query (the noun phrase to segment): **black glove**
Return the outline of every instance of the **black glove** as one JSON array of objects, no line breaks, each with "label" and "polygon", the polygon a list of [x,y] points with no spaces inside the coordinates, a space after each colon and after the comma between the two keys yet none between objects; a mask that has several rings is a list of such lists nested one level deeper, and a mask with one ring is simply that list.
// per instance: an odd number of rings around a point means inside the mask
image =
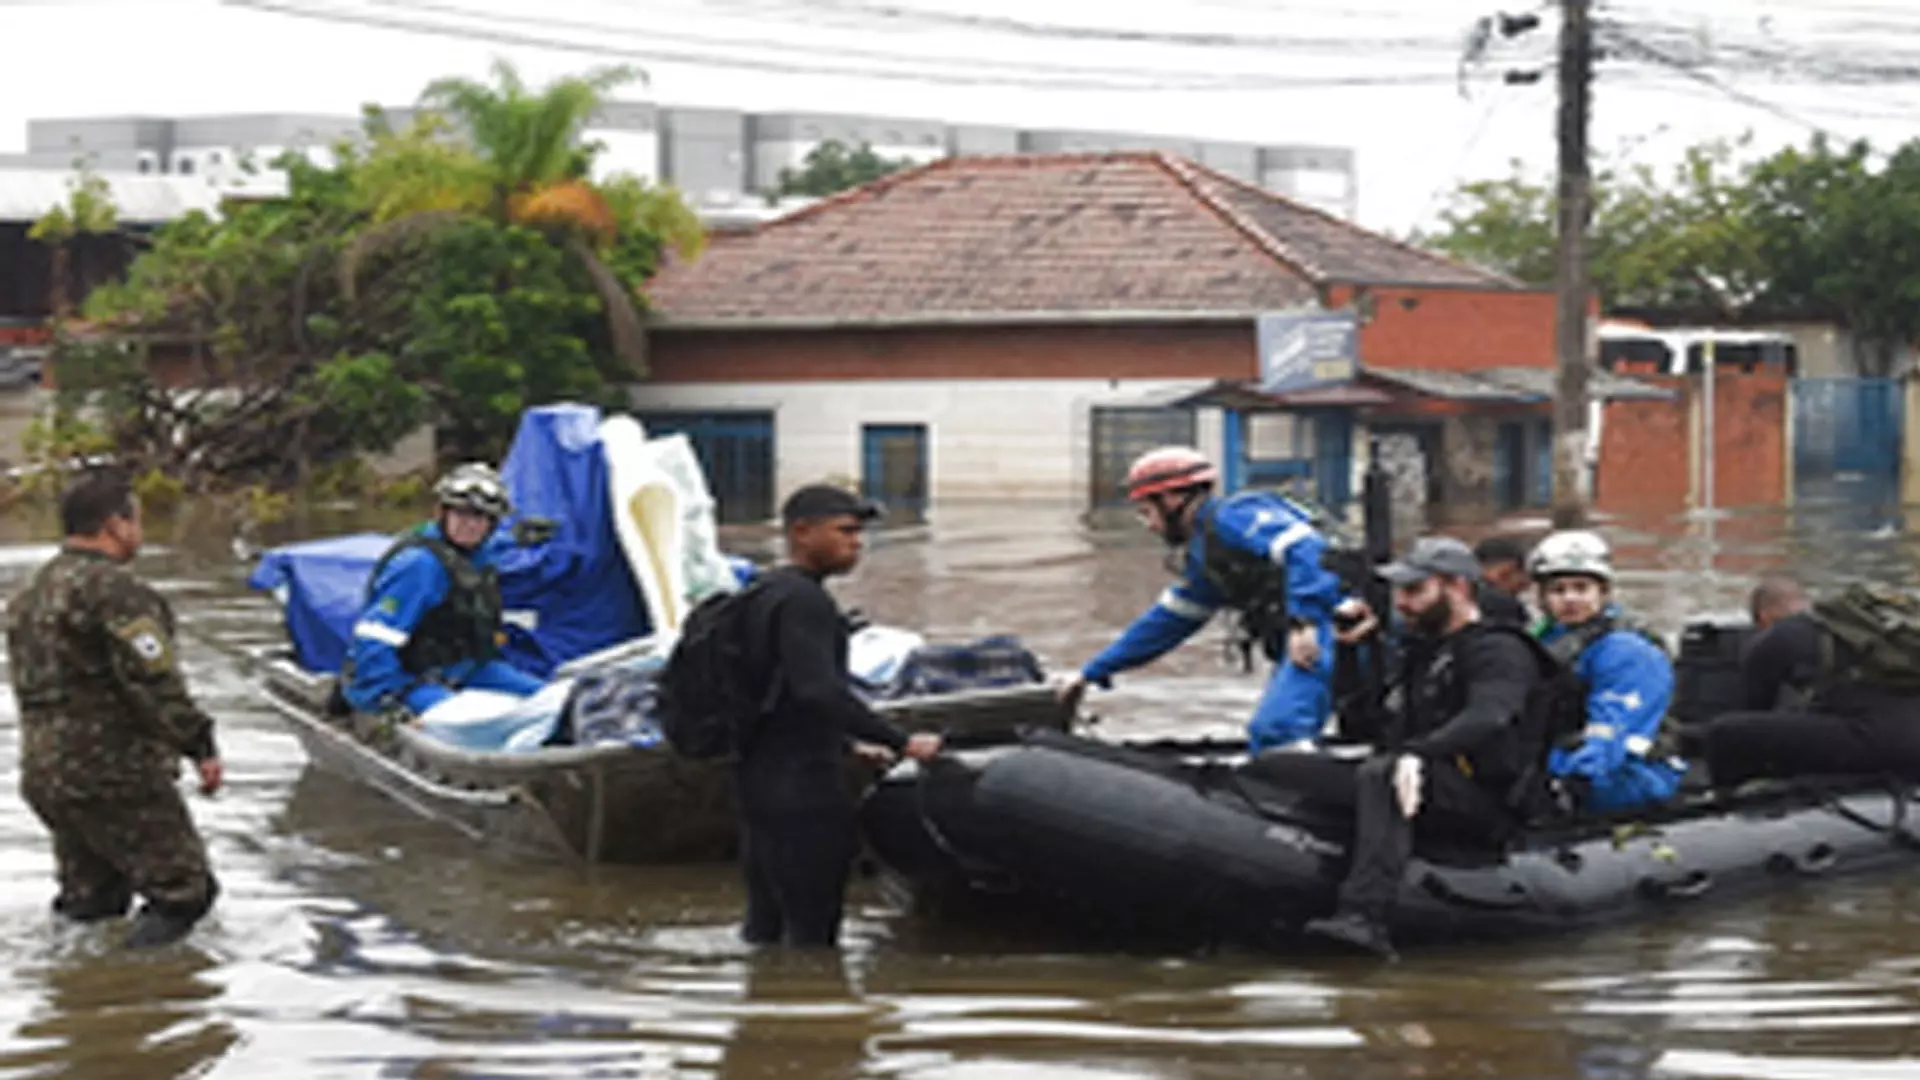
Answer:
[{"label": "black glove", "polygon": [[516,544],[523,547],[536,546],[552,539],[557,534],[558,524],[554,519],[539,517],[525,517],[516,521],[512,528],[512,536]]}]

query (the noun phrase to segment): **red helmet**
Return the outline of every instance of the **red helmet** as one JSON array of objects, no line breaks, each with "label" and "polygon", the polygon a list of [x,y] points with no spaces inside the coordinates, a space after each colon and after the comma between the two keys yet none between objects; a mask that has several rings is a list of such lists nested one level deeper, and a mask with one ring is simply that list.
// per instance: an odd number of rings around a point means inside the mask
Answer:
[{"label": "red helmet", "polygon": [[1127,498],[1137,501],[1158,494],[1178,491],[1215,482],[1218,474],[1212,462],[1194,448],[1182,446],[1168,446],[1152,450],[1140,456],[1130,467],[1126,480]]}]

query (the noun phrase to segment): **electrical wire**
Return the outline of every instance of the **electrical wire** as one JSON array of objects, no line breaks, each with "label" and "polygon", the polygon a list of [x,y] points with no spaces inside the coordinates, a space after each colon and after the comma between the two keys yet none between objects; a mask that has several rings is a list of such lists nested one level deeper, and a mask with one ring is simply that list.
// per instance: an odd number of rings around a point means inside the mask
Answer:
[{"label": "electrical wire", "polygon": [[[828,53],[836,57],[864,59],[886,64],[911,63],[963,64],[969,69],[1007,70],[1023,76],[1052,79],[1060,71],[1074,76],[1099,77],[1132,83],[1144,75],[1140,66],[1120,67],[1067,66],[1055,62],[999,60],[994,58],[905,56],[897,51],[883,51],[844,46],[803,46],[678,33],[559,18],[550,15],[526,16],[492,11],[440,0],[363,0],[373,6],[465,20],[474,19],[505,25],[592,34],[602,38],[612,35],[709,47],[795,53],[813,57]],[[1289,77],[1181,72],[1178,80],[1224,88],[1263,88],[1276,85],[1371,85],[1378,81],[1392,86],[1407,78],[1411,73],[1370,76]]]},{"label": "electrical wire", "polygon": [[[912,81],[953,85],[1120,91],[1194,91],[1299,90],[1362,86],[1413,86],[1443,84],[1455,80],[1452,72],[1301,76],[1260,75],[1206,76],[1147,72],[1133,81],[1062,74],[998,75],[969,70],[943,70],[924,66],[929,63],[948,63],[965,69],[979,66],[971,58],[932,61],[907,58],[904,63],[920,63],[920,67],[890,67],[817,61],[749,57],[712,50],[700,51],[645,45],[614,47],[575,39],[504,29],[536,19],[470,11],[472,19],[515,19],[495,27],[362,10],[318,7],[289,0],[220,0],[226,6],[314,20],[606,57],[610,59],[679,63],[778,73]],[[838,50],[822,47],[812,55],[834,56]],[[757,43],[741,42],[738,47],[751,49]]]}]

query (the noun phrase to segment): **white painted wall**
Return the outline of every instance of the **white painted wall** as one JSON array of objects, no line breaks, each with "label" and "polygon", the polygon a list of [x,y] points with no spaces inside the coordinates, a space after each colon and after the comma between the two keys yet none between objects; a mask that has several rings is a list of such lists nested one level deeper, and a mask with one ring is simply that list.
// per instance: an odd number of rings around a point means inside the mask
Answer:
[{"label": "white painted wall", "polygon": [[658,182],[660,175],[660,159],[659,138],[656,132],[604,129],[587,129],[582,138],[602,142],[605,148],[595,160],[591,176],[597,181],[603,181],[616,173],[628,173],[650,184]]},{"label": "white painted wall", "polygon": [[[1091,409],[1098,405],[1152,404],[1151,395],[1195,385],[1181,380],[1091,380],[833,381],[795,383],[643,385],[632,396],[642,410],[761,410],[774,412],[777,499],[801,485],[830,477],[857,479],[861,472],[862,427],[871,424],[926,424],[931,494],[935,501],[1009,499],[1085,506],[1091,481]],[[1202,450],[1220,455],[1222,426],[1217,410],[1205,410],[1196,430]]]}]

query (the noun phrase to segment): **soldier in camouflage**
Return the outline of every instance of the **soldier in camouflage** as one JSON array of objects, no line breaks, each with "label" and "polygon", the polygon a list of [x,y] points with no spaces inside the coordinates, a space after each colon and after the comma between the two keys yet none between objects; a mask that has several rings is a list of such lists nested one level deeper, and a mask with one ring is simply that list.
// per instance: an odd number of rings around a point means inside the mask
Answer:
[{"label": "soldier in camouflage", "polygon": [[66,539],[58,555],[40,568],[9,606],[7,631],[11,678],[21,718],[21,795],[52,833],[59,888],[54,911],[77,921],[122,918],[138,893],[145,901],[126,940],[130,947],[156,946],[180,939],[209,910],[219,890],[201,840],[175,783],[183,755],[195,763],[203,793],[212,794],[223,780],[211,719],[190,697],[175,655],[173,614],[165,598],[125,568],[143,541],[139,507],[125,478],[105,473],[84,477],[67,491],[60,506]]}]

